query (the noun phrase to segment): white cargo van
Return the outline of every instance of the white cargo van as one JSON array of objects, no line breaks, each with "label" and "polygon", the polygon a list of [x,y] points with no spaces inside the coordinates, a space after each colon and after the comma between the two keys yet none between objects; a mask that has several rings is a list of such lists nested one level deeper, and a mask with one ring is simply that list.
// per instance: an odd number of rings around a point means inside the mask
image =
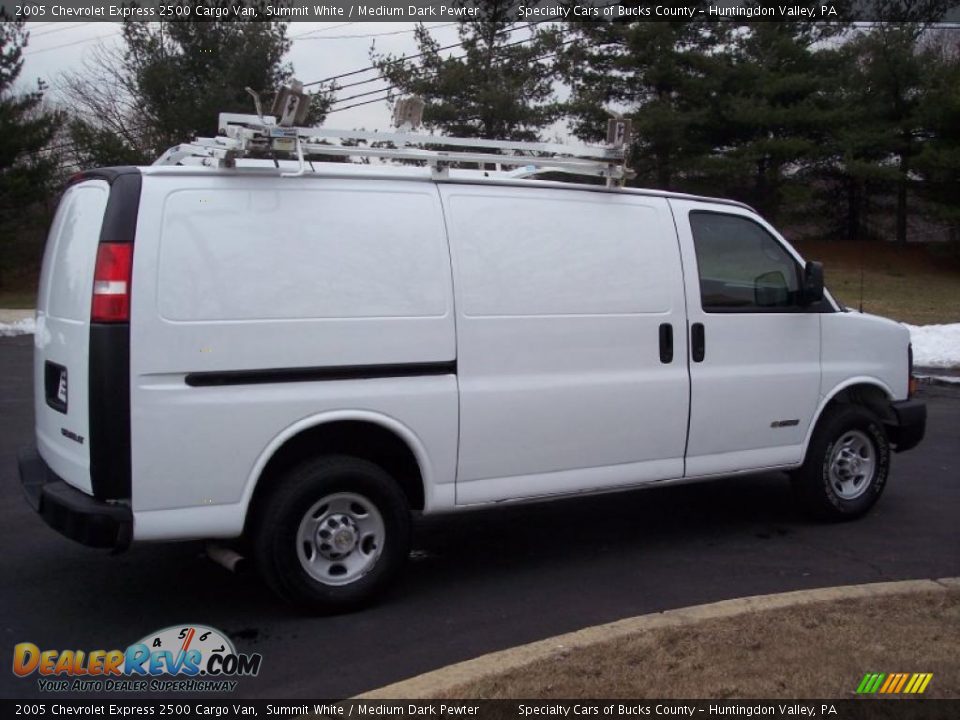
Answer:
[{"label": "white cargo van", "polygon": [[64,194],[47,242],[38,300],[35,357],[36,448],[21,453],[20,472],[27,498],[48,524],[88,546],[125,549],[131,541],[235,540],[280,596],[314,608],[333,611],[367,601],[396,575],[408,553],[411,517],[527,500],[668,484],[748,472],[788,471],[804,507],[826,520],[858,517],[875,503],[887,482],[891,452],[915,447],[924,434],[925,406],[911,397],[909,332],[897,322],[846,310],[824,291],[820,266],[807,262],[762,218],[741,203],[660,192],[524,179],[504,172],[435,172],[429,168],[324,163],[290,178],[277,168],[166,166],[102,169],[77,175]]}]

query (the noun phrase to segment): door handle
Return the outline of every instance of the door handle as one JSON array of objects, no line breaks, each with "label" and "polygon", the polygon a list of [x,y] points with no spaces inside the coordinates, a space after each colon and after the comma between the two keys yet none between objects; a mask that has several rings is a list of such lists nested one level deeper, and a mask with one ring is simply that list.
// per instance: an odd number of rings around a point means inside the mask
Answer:
[{"label": "door handle", "polygon": [[692,358],[694,362],[703,362],[705,355],[705,331],[703,323],[694,323],[691,328],[691,348]]},{"label": "door handle", "polygon": [[659,327],[659,353],[661,363],[668,364],[672,362],[673,358],[673,328],[671,323],[662,323]]}]

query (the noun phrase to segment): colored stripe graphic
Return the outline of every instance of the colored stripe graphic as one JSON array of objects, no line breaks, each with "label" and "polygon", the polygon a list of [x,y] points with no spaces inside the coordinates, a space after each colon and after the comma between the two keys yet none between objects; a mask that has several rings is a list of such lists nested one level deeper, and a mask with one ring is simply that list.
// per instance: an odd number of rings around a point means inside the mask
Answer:
[{"label": "colored stripe graphic", "polygon": [[908,673],[900,673],[900,679],[896,686],[891,692],[900,693],[905,684],[908,678]]},{"label": "colored stripe graphic", "polygon": [[933,673],[865,673],[855,692],[859,694],[871,694],[875,693],[884,694],[923,694],[933,677]]}]

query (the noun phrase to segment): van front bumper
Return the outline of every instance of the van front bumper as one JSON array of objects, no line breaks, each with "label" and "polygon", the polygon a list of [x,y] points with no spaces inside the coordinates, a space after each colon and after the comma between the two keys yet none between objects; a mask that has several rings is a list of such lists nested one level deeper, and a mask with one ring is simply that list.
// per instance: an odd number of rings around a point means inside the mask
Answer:
[{"label": "van front bumper", "polygon": [[896,451],[900,452],[911,449],[921,442],[925,434],[926,414],[926,405],[923,401],[915,400],[906,400],[890,403],[897,423],[887,424],[888,436]]},{"label": "van front bumper", "polygon": [[48,525],[67,537],[87,546],[112,549],[118,552],[125,550],[130,545],[133,524],[132,513],[129,507],[102,501],[92,497],[69,485],[54,473],[39,454],[35,447],[23,448],[18,454],[18,462],[21,484],[28,503],[43,519]]}]

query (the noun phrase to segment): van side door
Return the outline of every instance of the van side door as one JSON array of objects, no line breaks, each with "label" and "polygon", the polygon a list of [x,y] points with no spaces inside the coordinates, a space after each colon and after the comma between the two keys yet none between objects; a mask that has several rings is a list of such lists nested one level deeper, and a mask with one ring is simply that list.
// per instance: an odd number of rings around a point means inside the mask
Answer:
[{"label": "van side door", "polygon": [[457,504],[471,504],[609,488],[682,476],[688,405],[684,302],[679,253],[669,207],[664,199],[630,194],[534,187],[440,184],[454,267],[460,419]]},{"label": "van side door", "polygon": [[804,306],[800,292],[803,270],[798,257],[773,228],[749,210],[736,206],[670,199],[678,231],[685,272],[690,343],[691,411],[685,474],[690,477],[797,464],[802,460],[802,444],[820,398],[820,305]]}]

